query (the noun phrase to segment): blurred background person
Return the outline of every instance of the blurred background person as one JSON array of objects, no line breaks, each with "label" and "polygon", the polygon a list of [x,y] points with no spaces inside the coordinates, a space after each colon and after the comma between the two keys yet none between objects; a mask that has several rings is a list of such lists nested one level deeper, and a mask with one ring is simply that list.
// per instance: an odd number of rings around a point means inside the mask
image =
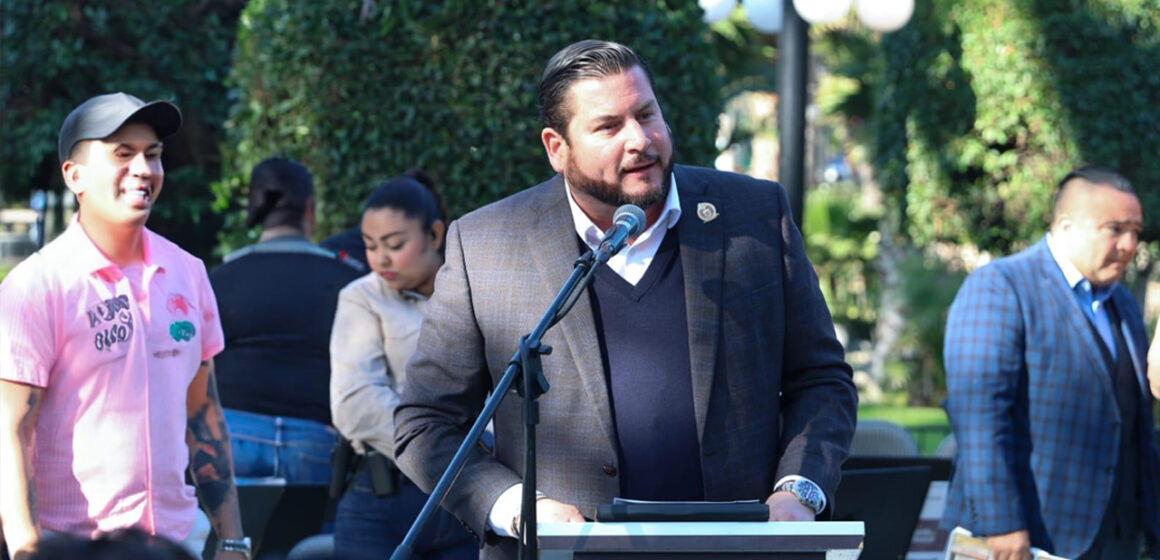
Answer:
[{"label": "blurred background person", "polygon": [[[371,271],[341,291],[331,339],[331,409],[335,425],[353,449],[352,480],[338,504],[335,525],[335,557],[347,559],[385,559],[399,545],[424,504],[427,496],[394,467],[394,412],[407,361],[413,353],[437,272],[442,264],[446,216],[429,176],[413,169],[408,174],[388,180],[371,193],[363,210],[360,229]],[[441,509],[415,546],[416,555],[424,558],[477,559],[478,547],[458,521]]]},{"label": "blurred background person", "polygon": [[1030,559],[1032,547],[1076,560],[1115,560],[1140,558],[1141,542],[1147,541],[1153,558],[1160,558],[1160,485],[1156,478],[1160,461],[1154,436],[1153,401],[1143,385],[1146,336],[1141,307],[1121,281],[1134,260],[1144,222],[1142,207],[1133,185],[1120,172],[1087,165],[1069,172],[1058,184],[1050,230],[1041,241],[1016,254],[995,260],[971,273],[958,292],[948,315],[944,346],[948,389],[947,410],[956,442],[955,471],[949,487],[943,521],[945,528],[960,526],[985,538],[995,560]]},{"label": "blurred background person", "polygon": [[67,534],[56,534],[46,537],[36,551],[27,560],[197,560],[192,554],[179,544],[164,537],[150,534],[138,528],[126,528],[103,534],[91,540]]},{"label": "blurred background person", "polygon": [[252,168],[247,226],[261,225],[260,241],[225,256],[224,263],[209,275],[217,295],[227,348],[218,358],[219,389],[231,435],[237,477],[278,477],[293,485],[327,485],[330,478],[330,454],[337,438],[331,426],[327,395],[330,373],[328,346],[339,290],[360,275],[331,252],[309,242],[315,226],[315,206],[313,176],[301,163],[270,157]]},{"label": "blurred background person", "polygon": [[364,273],[370,270],[366,257],[365,247],[363,243],[360,225],[356,224],[320,241],[319,246],[335,253],[342,259]]}]

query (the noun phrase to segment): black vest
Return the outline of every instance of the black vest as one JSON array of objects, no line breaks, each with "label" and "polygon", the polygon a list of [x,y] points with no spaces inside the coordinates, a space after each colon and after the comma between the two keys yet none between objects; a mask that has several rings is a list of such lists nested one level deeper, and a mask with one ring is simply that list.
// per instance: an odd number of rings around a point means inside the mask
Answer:
[{"label": "black vest", "polygon": [[593,307],[596,327],[618,442],[621,497],[648,500],[702,500],[704,495],[699,442],[695,420],[683,277],[677,229],[667,231],[655,258],[640,281],[634,287],[605,265],[596,271],[589,291]]},{"label": "black vest", "polygon": [[[1140,413],[1141,395],[1136,373],[1131,358],[1130,352],[1123,335],[1121,317],[1110,297],[1105,304],[1116,348],[1115,359],[1102,344],[1101,349],[1110,373],[1118,410],[1120,411],[1120,451],[1117,462],[1112,499],[1108,513],[1114,517],[1108,521],[1113,522],[1118,535],[1136,535],[1140,529],[1139,479],[1140,475]],[[1103,340],[1097,332],[1097,340]]]}]

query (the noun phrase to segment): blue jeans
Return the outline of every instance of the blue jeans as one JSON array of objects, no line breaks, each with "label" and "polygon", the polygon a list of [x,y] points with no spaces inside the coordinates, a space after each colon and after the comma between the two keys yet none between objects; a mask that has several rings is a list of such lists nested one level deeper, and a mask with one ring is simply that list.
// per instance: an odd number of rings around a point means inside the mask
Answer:
[{"label": "blue jeans", "polygon": [[[338,503],[335,521],[335,557],[347,560],[381,560],[389,557],[401,542],[426,501],[427,495],[401,474],[395,473],[398,493],[381,499],[374,495],[369,475],[363,471]],[[477,560],[479,553],[479,547],[466,529],[450,513],[440,508],[424,530],[413,549],[414,557],[430,560]]]},{"label": "blue jeans", "polygon": [[326,425],[309,420],[294,418],[272,416],[225,408],[225,416],[229,428],[236,478],[260,478],[273,477],[285,479],[287,485],[328,485],[330,478],[330,454],[336,442],[336,432]]}]

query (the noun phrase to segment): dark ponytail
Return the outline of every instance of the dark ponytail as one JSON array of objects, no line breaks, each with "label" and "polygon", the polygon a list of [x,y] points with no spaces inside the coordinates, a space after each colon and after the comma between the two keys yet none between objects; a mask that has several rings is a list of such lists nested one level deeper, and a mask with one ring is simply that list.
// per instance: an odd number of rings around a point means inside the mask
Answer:
[{"label": "dark ponytail", "polygon": [[260,223],[265,228],[284,226],[302,227],[307,202],[314,194],[313,176],[305,167],[296,162],[279,158],[267,158],[253,168],[250,180],[250,193],[246,223],[247,228]]},{"label": "dark ponytail", "polygon": [[408,170],[402,175],[388,180],[375,189],[369,196],[363,208],[363,215],[368,211],[389,208],[401,211],[407,218],[419,220],[425,230],[429,230],[436,221],[446,222],[447,215],[441,198],[435,190],[433,179],[421,169],[414,168]]}]

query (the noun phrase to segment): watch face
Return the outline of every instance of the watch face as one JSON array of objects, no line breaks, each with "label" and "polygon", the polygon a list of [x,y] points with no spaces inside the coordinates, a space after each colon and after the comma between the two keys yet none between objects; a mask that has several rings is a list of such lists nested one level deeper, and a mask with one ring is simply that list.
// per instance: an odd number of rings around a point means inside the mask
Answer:
[{"label": "watch face", "polygon": [[810,508],[816,512],[820,509],[822,499],[820,490],[815,484],[803,479],[799,479],[783,484],[780,488],[794,494],[803,505]]},{"label": "watch face", "polygon": [[821,500],[820,490],[815,485],[800,479],[795,486],[799,492],[799,496],[812,508],[816,510],[820,504]]}]

